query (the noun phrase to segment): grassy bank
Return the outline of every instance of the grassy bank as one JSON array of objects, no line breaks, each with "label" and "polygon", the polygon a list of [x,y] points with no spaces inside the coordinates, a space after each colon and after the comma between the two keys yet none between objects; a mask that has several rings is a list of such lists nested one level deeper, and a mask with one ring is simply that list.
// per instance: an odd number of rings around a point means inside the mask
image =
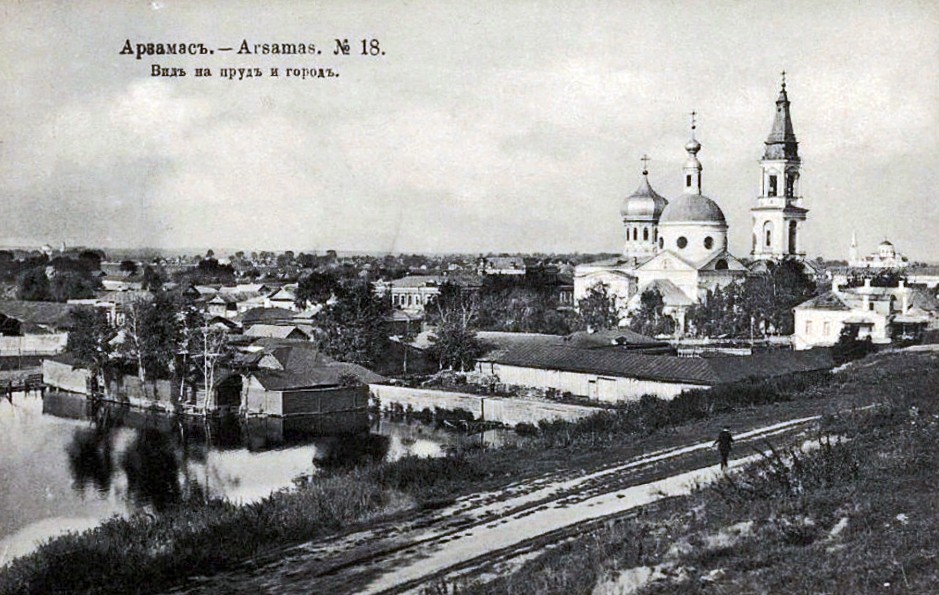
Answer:
[{"label": "grassy bank", "polygon": [[[440,459],[405,458],[399,461],[333,471],[253,505],[237,506],[218,502],[175,509],[157,517],[140,515],[127,519],[114,518],[96,529],[55,539],[0,571],[0,593],[32,593],[68,590],[124,592],[157,591],[172,586],[187,576],[218,572],[289,546],[466,493],[495,488],[531,476],[562,469],[594,467],[662,445],[702,439],[719,423],[753,423],[818,410],[823,402],[836,409],[875,398],[867,386],[882,375],[880,365],[863,368],[851,375],[811,374],[759,382],[746,382],[695,393],[668,402],[650,398],[573,423],[543,423],[536,435],[526,437],[508,451],[477,449],[464,450]],[[885,374],[892,382],[894,370]]]},{"label": "grassy bank", "polygon": [[939,539],[939,519],[934,510],[939,497],[939,399],[939,363],[934,356],[893,356],[873,359],[845,374],[841,390],[877,393],[882,404],[873,409],[827,417],[823,437],[810,450],[770,448],[761,461],[685,497],[668,500],[551,549],[513,573],[486,584],[450,585],[450,593],[656,593],[741,592],[800,593],[934,592],[939,581],[939,562],[934,545]]}]

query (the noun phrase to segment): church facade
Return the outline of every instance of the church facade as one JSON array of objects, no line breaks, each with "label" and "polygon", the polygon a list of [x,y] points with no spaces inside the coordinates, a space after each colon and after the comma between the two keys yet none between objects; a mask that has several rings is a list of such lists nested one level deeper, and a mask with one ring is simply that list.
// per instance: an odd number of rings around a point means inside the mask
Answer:
[{"label": "church facade", "polygon": [[[577,266],[574,275],[574,301],[585,297],[593,286],[604,283],[622,310],[628,310],[637,305],[642,294],[649,290],[658,290],[664,299],[666,313],[672,315],[682,330],[687,309],[704,298],[709,290],[741,280],[749,273],[748,267],[728,251],[728,227],[724,213],[716,201],[702,194],[702,165],[698,157],[702,146],[695,136],[695,122],[692,118],[691,137],[685,147],[687,157],[682,170],[683,192],[671,200],[662,197],[650,185],[647,168],[643,168],[639,188],[624,200],[620,213],[624,230],[623,255],[617,258]],[[797,141],[793,132],[784,80],[776,105],[772,131],[766,141],[761,165],[762,175],[760,195],[751,211],[754,231],[752,258],[757,261],[802,256],[801,235],[807,212],[803,206],[798,183],[800,166]]]}]

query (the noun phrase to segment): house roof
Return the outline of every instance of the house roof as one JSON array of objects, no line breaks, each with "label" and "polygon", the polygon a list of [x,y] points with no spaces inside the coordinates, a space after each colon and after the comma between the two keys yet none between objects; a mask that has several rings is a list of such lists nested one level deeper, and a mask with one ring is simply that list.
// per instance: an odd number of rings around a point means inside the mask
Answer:
[{"label": "house roof", "polygon": [[265,389],[278,391],[341,385],[344,376],[351,375],[364,384],[385,381],[384,377],[356,364],[335,361],[317,350],[310,344],[293,343],[280,345],[269,350],[262,357],[269,355],[276,359],[283,370],[263,368],[250,372]]},{"label": "house roof", "polygon": [[809,309],[831,310],[838,311],[848,311],[852,308],[847,304],[843,298],[834,291],[830,290],[797,305],[795,308],[800,310]]},{"label": "house roof", "polygon": [[254,299],[260,298],[261,294],[257,292],[245,291],[239,292],[221,292],[213,296],[207,303],[210,304],[235,304],[248,301]]},{"label": "house roof", "polygon": [[284,339],[293,337],[298,334],[308,338],[308,334],[296,326],[290,325],[274,325],[261,323],[253,325],[244,332],[245,336],[258,337],[264,337]]},{"label": "house roof", "polygon": [[934,293],[917,288],[915,288],[910,291],[909,306],[921,309],[923,311],[935,313],[939,312],[939,301]]},{"label": "house roof", "polygon": [[542,345],[513,349],[483,360],[501,364],[552,370],[558,370],[675,383],[692,384],[708,386],[740,380],[750,377],[770,377],[794,372],[831,368],[833,364],[830,353],[826,350],[789,351],[781,350],[746,356],[695,358],[647,354],[608,349],[589,349],[552,345]]},{"label": "house roof", "polygon": [[146,290],[134,290],[130,291],[113,291],[102,294],[98,299],[98,302],[107,303],[111,303],[119,305],[125,305],[140,300],[151,300],[153,297],[153,293]]},{"label": "house roof", "polygon": [[690,298],[669,279],[655,279],[649,283],[637,292],[637,300],[641,300],[641,295],[647,291],[652,290],[657,290],[662,295],[663,301],[665,306],[690,306],[695,303]]},{"label": "house roof", "polygon": [[240,284],[233,286],[224,286],[219,289],[219,293],[225,294],[232,293],[243,293],[247,292],[260,294],[264,290],[268,288],[266,284],[256,283],[254,284]]},{"label": "house roof", "polygon": [[249,309],[235,319],[239,321],[245,326],[261,323],[270,323],[290,321],[296,314],[295,312],[287,309],[274,307],[268,308],[259,307]]},{"label": "house roof", "polygon": [[18,321],[22,324],[56,328],[68,328],[71,324],[71,311],[79,306],[53,302],[13,300],[0,300],[0,314]]},{"label": "house roof", "polygon": [[523,256],[491,256],[489,257],[484,257],[487,268],[498,269],[515,269],[524,270],[526,267]]},{"label": "house roof", "polygon": [[464,287],[478,287],[482,285],[482,281],[478,276],[464,275],[410,275],[400,279],[396,279],[390,282],[390,286],[394,288],[408,288],[431,287],[439,286],[447,282]]}]

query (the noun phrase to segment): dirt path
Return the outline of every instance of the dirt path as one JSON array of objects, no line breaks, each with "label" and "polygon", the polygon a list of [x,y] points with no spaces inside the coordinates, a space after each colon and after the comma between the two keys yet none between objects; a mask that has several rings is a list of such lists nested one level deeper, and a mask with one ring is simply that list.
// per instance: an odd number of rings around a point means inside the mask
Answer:
[{"label": "dirt path", "polygon": [[[290,549],[275,561],[233,572],[192,580],[182,592],[233,593],[396,593],[410,591],[437,580],[468,574],[477,577],[504,572],[546,547],[591,528],[599,521],[622,514],[662,498],[687,493],[693,484],[707,481],[721,471],[713,463],[715,455],[711,441],[661,450],[578,476],[554,475],[512,484],[501,490],[470,495],[443,509],[419,512],[405,521],[378,523],[374,528],[313,542]],[[812,428],[820,416],[794,419],[737,434],[737,454],[751,450],[744,445],[771,437],[790,440]],[[732,466],[743,465],[759,455],[733,459]]]}]

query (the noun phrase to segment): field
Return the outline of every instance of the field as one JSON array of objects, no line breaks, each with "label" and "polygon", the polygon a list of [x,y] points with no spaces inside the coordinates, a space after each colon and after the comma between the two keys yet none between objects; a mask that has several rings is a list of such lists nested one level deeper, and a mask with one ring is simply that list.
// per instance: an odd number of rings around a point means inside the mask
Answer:
[{"label": "field", "polygon": [[826,417],[819,437],[802,447],[770,448],[759,462],[683,497],[660,501],[636,515],[609,520],[605,525],[544,552],[513,573],[484,584],[465,581],[449,587],[461,593],[812,593],[935,592],[939,585],[939,520],[934,509],[939,497],[939,370],[935,356],[894,355],[866,360],[843,373],[847,380],[837,390],[876,393],[878,406]]}]

